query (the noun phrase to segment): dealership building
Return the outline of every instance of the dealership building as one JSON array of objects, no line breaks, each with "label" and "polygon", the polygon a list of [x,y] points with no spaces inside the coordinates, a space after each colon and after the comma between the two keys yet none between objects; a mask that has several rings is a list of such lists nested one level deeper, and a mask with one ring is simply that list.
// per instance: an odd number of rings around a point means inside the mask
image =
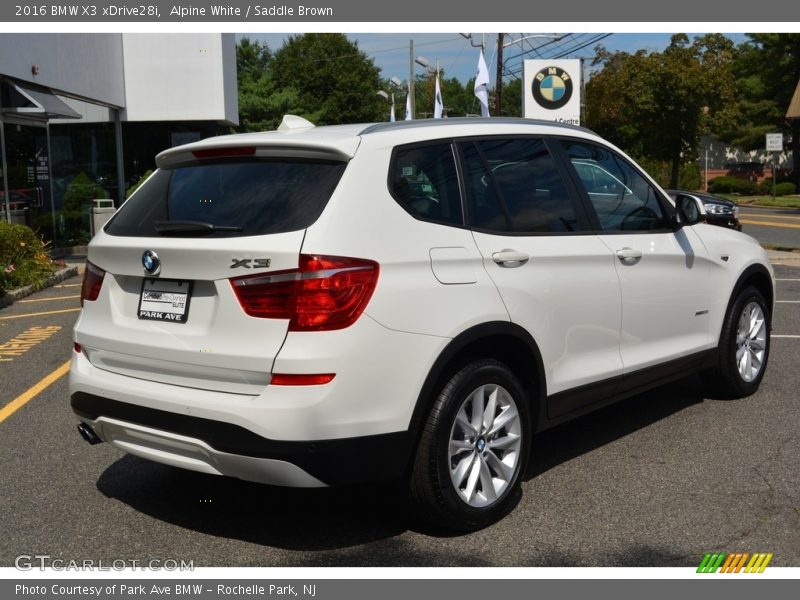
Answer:
[{"label": "dealership building", "polygon": [[[238,123],[235,44],[234,34],[0,34],[0,219],[32,226],[58,249],[85,244],[91,233],[91,209],[101,204],[118,206],[124,199],[126,191],[154,166],[154,156],[163,149],[215,135]],[[99,197],[113,201],[94,203]]]}]

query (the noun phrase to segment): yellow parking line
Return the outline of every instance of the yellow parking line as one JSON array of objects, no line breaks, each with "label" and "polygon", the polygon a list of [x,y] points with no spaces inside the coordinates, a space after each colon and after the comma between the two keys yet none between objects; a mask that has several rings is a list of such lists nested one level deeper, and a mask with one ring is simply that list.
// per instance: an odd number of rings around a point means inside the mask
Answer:
[{"label": "yellow parking line", "polygon": [[64,375],[69,371],[71,361],[67,361],[9,403],[0,410],[0,424],[20,408]]},{"label": "yellow parking line", "polygon": [[76,294],[78,295],[61,296],[35,299],[19,300],[18,303],[31,303],[49,301],[62,300],[80,298],[80,294]]},{"label": "yellow parking line", "polygon": [[739,216],[746,217],[750,217],[768,219],[791,219],[796,220],[800,219],[800,216],[796,216],[781,214],[772,214],[758,213],[742,212]]},{"label": "yellow parking line", "polygon": [[72,312],[76,312],[81,310],[81,308],[69,308],[71,309],[66,309],[34,313],[30,313],[0,317],[0,320],[7,320],[23,318],[28,317],[32,317],[48,315],[65,313]]},{"label": "yellow parking line", "polygon": [[757,221],[740,219],[740,223],[745,224],[756,225],[760,225],[773,227],[784,228],[796,228],[800,229],[800,224],[796,224],[782,223],[767,221]]},{"label": "yellow parking line", "polygon": [[60,284],[53,287],[59,288],[74,287],[80,287],[83,285],[81,284]]}]

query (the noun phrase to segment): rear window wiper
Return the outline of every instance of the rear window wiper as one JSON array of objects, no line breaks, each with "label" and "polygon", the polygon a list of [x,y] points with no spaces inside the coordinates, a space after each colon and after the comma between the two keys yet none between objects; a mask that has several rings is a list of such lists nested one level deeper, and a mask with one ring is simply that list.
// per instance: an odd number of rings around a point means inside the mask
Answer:
[{"label": "rear window wiper", "polygon": [[157,233],[165,235],[174,234],[199,234],[219,232],[242,232],[244,228],[237,226],[231,226],[215,225],[211,223],[196,221],[187,221],[171,220],[169,221],[158,221],[154,222],[154,227]]}]

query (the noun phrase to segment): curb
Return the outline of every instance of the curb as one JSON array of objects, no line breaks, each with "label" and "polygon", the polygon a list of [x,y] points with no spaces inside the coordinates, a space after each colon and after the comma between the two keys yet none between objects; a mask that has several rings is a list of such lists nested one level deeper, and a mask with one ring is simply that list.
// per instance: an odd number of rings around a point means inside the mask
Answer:
[{"label": "curb", "polygon": [[74,266],[61,269],[49,277],[43,283],[29,285],[15,290],[12,290],[0,297],[0,309],[8,306],[19,300],[36,292],[53,286],[67,279],[78,275],[78,267]]}]

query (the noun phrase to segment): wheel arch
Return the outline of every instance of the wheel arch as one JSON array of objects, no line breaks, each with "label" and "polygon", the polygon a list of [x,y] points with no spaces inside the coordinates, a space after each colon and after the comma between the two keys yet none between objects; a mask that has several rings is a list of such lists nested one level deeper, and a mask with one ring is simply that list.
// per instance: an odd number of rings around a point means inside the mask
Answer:
[{"label": "wheel arch", "polygon": [[773,280],[768,268],[761,264],[753,264],[746,268],[741,274],[734,285],[729,298],[725,315],[730,310],[737,297],[745,287],[751,286],[756,288],[763,296],[767,303],[769,310],[768,318],[770,329],[772,325],[772,318],[774,311],[774,293]]},{"label": "wheel arch", "polygon": [[493,358],[507,365],[521,382],[529,397],[532,419],[531,430],[535,432],[544,415],[546,391],[545,373],[540,351],[533,337],[520,326],[510,322],[496,321],[473,326],[452,339],[436,359],[429,371],[418,396],[409,427],[412,441],[412,455],[415,450],[427,417],[435,400],[435,394],[456,371],[473,360],[483,358]]}]

